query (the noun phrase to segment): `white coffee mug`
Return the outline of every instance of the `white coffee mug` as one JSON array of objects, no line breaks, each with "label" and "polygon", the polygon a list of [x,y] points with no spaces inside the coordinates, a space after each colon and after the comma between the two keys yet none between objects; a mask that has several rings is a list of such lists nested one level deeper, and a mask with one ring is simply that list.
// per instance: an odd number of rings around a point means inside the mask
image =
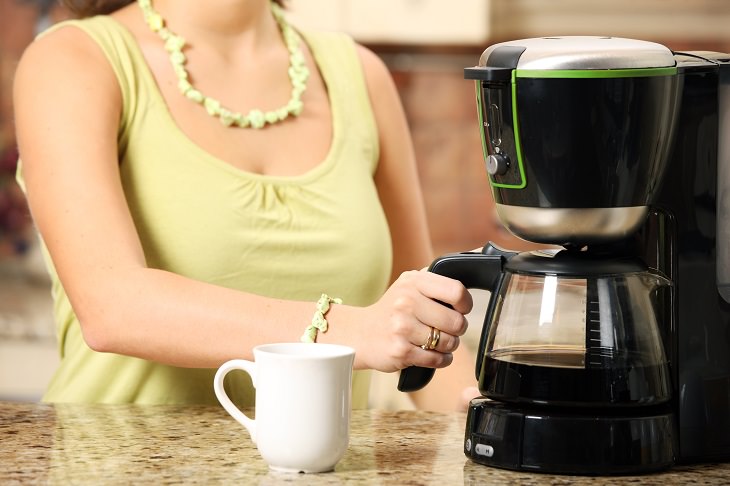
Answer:
[{"label": "white coffee mug", "polygon": [[[355,350],[346,346],[316,343],[278,343],[254,347],[254,362],[238,359],[226,362],[218,369],[214,379],[214,390],[219,401],[228,413],[246,428],[264,460],[272,470],[292,472],[320,472],[331,471],[346,452],[349,442],[349,434],[351,403],[352,373]],[[246,416],[227,396],[223,384],[225,375],[233,370],[243,370],[249,374],[256,389],[255,420]]]}]

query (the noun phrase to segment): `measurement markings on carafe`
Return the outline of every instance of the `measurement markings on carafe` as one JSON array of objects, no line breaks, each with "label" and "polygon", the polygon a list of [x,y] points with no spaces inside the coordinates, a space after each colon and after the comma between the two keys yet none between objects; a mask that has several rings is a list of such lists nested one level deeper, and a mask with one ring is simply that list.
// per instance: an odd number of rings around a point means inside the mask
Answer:
[{"label": "measurement markings on carafe", "polygon": [[590,281],[587,286],[585,323],[586,327],[586,367],[601,367],[603,364],[601,358],[601,336],[600,309],[597,286],[596,282]]}]

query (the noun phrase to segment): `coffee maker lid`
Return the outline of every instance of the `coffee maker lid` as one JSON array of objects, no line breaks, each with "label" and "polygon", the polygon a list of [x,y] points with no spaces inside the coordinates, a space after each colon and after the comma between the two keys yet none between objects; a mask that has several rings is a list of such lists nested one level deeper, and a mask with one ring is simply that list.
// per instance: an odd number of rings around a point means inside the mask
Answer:
[{"label": "coffee maker lid", "polygon": [[588,70],[641,69],[675,67],[676,63],[672,51],[663,45],[653,42],[614,37],[584,36],[561,36],[524,39],[499,43],[488,47],[480,56],[479,67],[505,67],[522,70],[561,70]]}]

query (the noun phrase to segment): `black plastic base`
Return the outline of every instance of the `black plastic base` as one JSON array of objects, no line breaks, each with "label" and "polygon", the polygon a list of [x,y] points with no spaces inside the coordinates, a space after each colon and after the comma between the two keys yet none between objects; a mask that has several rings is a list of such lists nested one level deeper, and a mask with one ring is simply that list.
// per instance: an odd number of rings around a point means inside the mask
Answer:
[{"label": "black plastic base", "polygon": [[557,409],[528,408],[477,398],[472,401],[468,410],[464,451],[469,458],[478,463],[507,469],[558,474],[587,475],[613,475],[650,473],[671,467],[674,462],[674,421],[672,413],[666,408],[641,411],[634,408],[621,413],[589,411],[594,413],[576,414]]}]

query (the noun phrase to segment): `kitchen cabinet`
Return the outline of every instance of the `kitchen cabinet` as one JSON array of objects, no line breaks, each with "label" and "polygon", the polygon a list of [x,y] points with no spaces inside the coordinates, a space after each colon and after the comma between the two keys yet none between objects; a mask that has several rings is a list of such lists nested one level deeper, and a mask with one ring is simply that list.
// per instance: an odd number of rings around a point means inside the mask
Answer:
[{"label": "kitchen cabinet", "polygon": [[460,45],[485,44],[489,35],[490,0],[291,0],[288,4],[290,8],[290,16],[293,22],[304,27],[347,32],[361,43],[380,44],[447,45],[451,44]]}]

